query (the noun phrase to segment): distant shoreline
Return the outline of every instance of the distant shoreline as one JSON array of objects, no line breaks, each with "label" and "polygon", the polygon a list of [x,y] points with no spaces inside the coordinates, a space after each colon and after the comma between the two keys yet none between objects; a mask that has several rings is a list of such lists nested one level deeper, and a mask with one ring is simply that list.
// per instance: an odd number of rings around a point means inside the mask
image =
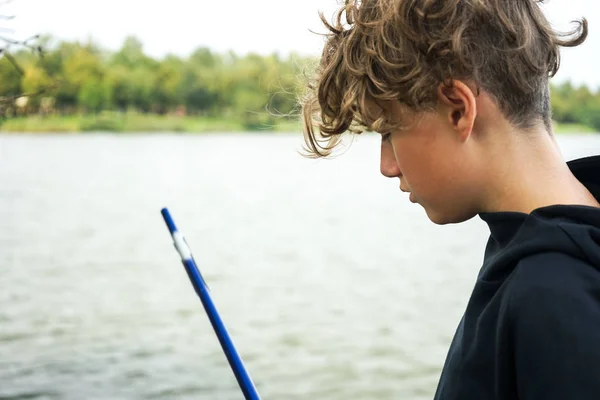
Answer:
[{"label": "distant shoreline", "polygon": [[97,132],[134,133],[141,132],[145,133],[160,132],[191,133],[232,132],[270,132],[301,131],[301,124],[298,120],[279,118],[272,118],[273,122],[256,123],[251,125],[237,118],[221,117],[186,116],[130,113],[106,112],[98,115],[84,115],[58,116],[60,115],[18,117],[10,118],[0,121],[0,133],[74,133]]},{"label": "distant shoreline", "polygon": [[[50,116],[43,117],[35,116],[10,118],[0,122],[0,133],[41,133],[70,133],[103,132],[126,133],[151,133],[168,132],[188,134],[242,132],[301,132],[302,128],[299,120],[281,118],[273,123],[264,123],[249,126],[239,119],[223,117],[211,117],[126,113],[118,113],[114,112],[94,115]],[[592,134],[597,133],[594,129],[582,124],[559,124],[555,123],[554,128],[556,134]]]}]

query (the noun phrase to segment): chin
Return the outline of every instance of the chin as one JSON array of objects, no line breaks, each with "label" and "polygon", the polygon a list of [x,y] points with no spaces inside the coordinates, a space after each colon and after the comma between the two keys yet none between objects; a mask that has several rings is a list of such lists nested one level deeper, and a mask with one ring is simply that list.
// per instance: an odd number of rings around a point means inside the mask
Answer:
[{"label": "chin", "polygon": [[464,222],[469,220],[474,217],[477,213],[467,212],[449,212],[448,210],[444,211],[436,211],[426,208],[425,207],[425,211],[430,221],[438,225],[454,224]]}]

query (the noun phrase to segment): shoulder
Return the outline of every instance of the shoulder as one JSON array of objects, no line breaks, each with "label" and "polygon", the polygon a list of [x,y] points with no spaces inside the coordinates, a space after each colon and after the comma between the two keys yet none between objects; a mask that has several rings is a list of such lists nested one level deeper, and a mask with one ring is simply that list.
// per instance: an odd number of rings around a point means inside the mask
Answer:
[{"label": "shoulder", "polygon": [[562,252],[555,252],[547,251],[528,256],[520,260],[516,266],[511,284],[513,292],[518,293],[523,291],[538,290],[548,290],[565,291],[592,288],[600,289],[600,266],[596,266],[587,261]]},{"label": "shoulder", "polygon": [[506,337],[512,350],[511,363],[514,367],[520,398],[535,399],[597,399],[600,392],[600,293],[600,272],[593,264],[564,253],[548,252],[534,255],[521,260],[508,284],[508,328]]},{"label": "shoulder", "polygon": [[523,258],[517,265],[508,288],[508,294],[509,307],[513,316],[530,317],[534,315],[540,317],[547,313],[553,316],[571,313],[576,309],[578,313],[584,309],[593,309],[600,313],[600,268],[586,261],[561,252],[543,252]]}]

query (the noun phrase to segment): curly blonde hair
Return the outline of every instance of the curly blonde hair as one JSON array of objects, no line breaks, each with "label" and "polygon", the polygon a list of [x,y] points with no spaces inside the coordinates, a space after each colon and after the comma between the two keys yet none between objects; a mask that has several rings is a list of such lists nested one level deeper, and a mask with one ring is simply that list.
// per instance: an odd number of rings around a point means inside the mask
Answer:
[{"label": "curly blonde hair", "polygon": [[301,100],[305,141],[310,156],[320,157],[329,155],[345,131],[360,133],[364,131],[385,132],[401,128],[382,107],[372,107],[382,101],[397,101],[415,111],[433,110],[437,102],[436,92],[440,84],[451,86],[453,79],[468,80],[492,96],[507,119],[517,127],[528,128],[541,119],[551,131],[551,114],[549,88],[549,78],[557,73],[560,62],[560,46],[573,47],[583,43],[587,36],[588,28],[586,19],[573,22],[577,25],[572,32],[560,33],[553,30],[539,6],[540,0],[346,0],[330,23],[319,14],[329,33],[316,74],[307,87],[307,92]]}]

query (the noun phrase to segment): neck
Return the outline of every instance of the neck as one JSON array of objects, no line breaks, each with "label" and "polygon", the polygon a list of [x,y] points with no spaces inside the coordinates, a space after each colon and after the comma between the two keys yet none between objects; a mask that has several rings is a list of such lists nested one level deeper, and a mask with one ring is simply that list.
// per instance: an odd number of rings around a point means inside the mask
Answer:
[{"label": "neck", "polygon": [[529,214],[534,210],[541,207],[560,204],[567,205],[575,205],[600,206],[588,190],[574,176],[563,159],[554,137],[542,127],[527,131],[516,131],[512,129],[503,129],[504,135],[485,135],[489,139],[481,141],[485,151],[480,153],[485,157],[480,160],[488,171],[486,178],[484,195],[481,203],[483,211],[490,212],[512,211]]}]

